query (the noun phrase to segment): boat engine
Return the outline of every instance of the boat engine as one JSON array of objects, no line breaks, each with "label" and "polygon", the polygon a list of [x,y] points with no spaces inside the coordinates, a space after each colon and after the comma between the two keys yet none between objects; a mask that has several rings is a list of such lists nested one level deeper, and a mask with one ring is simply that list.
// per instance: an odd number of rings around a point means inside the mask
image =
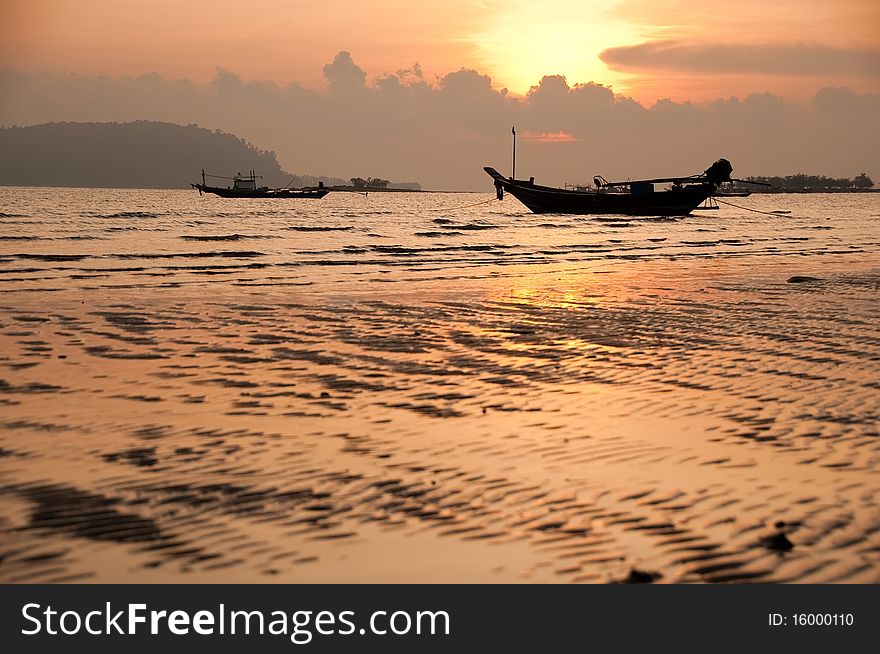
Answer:
[{"label": "boat engine", "polygon": [[730,182],[731,178],[730,175],[734,169],[728,160],[721,158],[714,163],[703,173],[714,185],[718,186],[723,182]]}]

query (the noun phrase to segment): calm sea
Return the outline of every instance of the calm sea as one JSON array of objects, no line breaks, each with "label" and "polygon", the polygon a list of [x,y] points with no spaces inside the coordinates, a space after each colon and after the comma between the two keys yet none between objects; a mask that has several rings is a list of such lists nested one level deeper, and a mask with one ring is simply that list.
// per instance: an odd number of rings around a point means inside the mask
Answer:
[{"label": "calm sea", "polygon": [[[4,276],[12,286],[5,290],[22,291],[38,280],[48,292],[54,279],[66,290],[71,279],[82,280],[73,286],[98,287],[141,281],[145,287],[158,283],[153,276],[169,272],[175,283],[210,287],[254,277],[319,285],[342,280],[358,284],[366,273],[386,274],[404,268],[419,272],[443,270],[469,277],[480,274],[480,267],[574,263],[612,265],[633,261],[702,261],[731,258],[765,261],[767,257],[792,257],[787,262],[802,262],[801,257],[850,255],[855,263],[877,254],[880,194],[755,195],[749,198],[729,198],[729,202],[760,211],[790,211],[782,216],[767,216],[724,205],[717,211],[699,211],[684,219],[637,219],[531,214],[512,197],[496,203],[486,194],[334,193],[319,201],[226,200],[189,191],[19,188],[0,187]],[[17,276],[15,269],[29,269]]]}]

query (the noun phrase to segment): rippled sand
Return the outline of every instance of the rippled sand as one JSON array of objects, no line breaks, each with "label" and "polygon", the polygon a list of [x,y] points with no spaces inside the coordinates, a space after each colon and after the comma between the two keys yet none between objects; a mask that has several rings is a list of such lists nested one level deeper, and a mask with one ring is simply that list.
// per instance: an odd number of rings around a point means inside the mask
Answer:
[{"label": "rippled sand", "polygon": [[736,198],[745,207],[792,210],[792,215],[766,216],[727,207],[676,221],[530,215],[513,199],[456,210],[490,196],[469,194],[331,195],[321,201],[224,201],[181,192],[0,189],[0,581],[191,581],[880,582],[880,417],[880,197],[847,195]]}]

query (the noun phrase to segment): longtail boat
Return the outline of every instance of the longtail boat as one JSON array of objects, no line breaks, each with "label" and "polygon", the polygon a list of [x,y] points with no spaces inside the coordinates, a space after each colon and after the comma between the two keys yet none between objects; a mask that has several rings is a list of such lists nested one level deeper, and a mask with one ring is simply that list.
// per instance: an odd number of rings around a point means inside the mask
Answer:
[{"label": "longtail boat", "polygon": [[[594,188],[557,188],[535,184],[534,176],[526,180],[505,177],[492,167],[484,167],[485,172],[493,178],[498,200],[503,199],[504,193],[509,193],[534,213],[591,214],[613,214],[655,216],[686,216],[716,192],[720,184],[731,180],[732,165],[725,159],[719,159],[702,173],[690,176],[609,182],[600,176],[594,177]],[[655,191],[655,184],[668,184],[668,188]]]},{"label": "longtail boat", "polygon": [[[535,213],[590,214],[613,214],[655,216],[682,216],[690,214],[712,196],[727,195],[724,191],[720,191],[722,184],[736,182],[769,186],[769,184],[730,178],[733,168],[729,161],[723,158],[718,160],[701,173],[689,176],[609,182],[601,176],[595,176],[593,180],[594,186],[579,186],[562,188],[536,185],[534,176],[526,180],[516,178],[516,131],[515,126],[512,130],[513,142],[512,175],[506,178],[493,167],[484,167],[485,172],[493,178],[497,199],[502,200],[506,191]],[[668,185],[661,190],[654,189],[657,184]]]},{"label": "longtail boat", "polygon": [[[253,170],[246,176],[239,174],[230,178],[207,174],[202,169],[202,183],[191,184],[192,188],[196,189],[201,193],[212,193],[224,198],[268,198],[291,199],[298,198],[319,199],[331,192],[324,187],[323,182],[319,182],[318,187],[300,189],[280,188],[271,188],[256,185],[258,177]],[[208,176],[221,179],[230,179],[234,184],[230,187],[209,186],[206,182]]]}]

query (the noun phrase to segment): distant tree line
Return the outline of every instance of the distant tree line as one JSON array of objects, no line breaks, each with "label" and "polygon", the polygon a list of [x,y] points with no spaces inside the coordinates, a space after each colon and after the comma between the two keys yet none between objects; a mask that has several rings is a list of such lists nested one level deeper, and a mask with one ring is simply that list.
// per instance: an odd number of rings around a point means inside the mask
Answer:
[{"label": "distant tree line", "polygon": [[369,177],[365,179],[357,177],[350,179],[352,186],[359,189],[386,189],[390,181],[384,179]]},{"label": "distant tree line", "polygon": [[779,176],[754,176],[745,178],[749,181],[760,182],[770,184],[770,188],[750,185],[735,185],[739,188],[756,192],[842,192],[868,190],[873,188],[875,182],[864,172],[852,179],[844,178],[834,178],[818,175],[797,174],[783,177]]}]

